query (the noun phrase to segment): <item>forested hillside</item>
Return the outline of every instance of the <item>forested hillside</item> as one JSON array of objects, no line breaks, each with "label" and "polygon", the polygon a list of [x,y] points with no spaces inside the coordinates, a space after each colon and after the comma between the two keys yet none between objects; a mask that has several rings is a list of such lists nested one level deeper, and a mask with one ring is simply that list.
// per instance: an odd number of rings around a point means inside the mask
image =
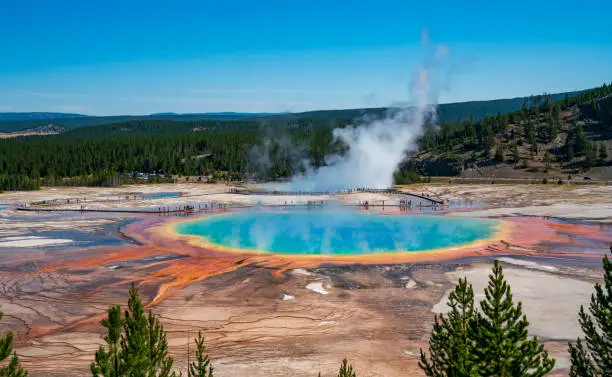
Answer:
[{"label": "forested hillside", "polygon": [[[52,117],[35,116],[29,119],[22,113],[0,113],[0,132],[15,132],[27,130],[42,126],[51,124],[66,129],[72,129],[113,123],[126,122],[140,120],[171,120],[184,122],[202,120],[229,120],[252,119],[274,116],[274,114],[260,113],[214,113],[192,114],[183,114],[165,113],[137,116],[129,115],[107,116],[81,116],[73,117],[63,116],[56,114]],[[21,114],[18,119],[3,122],[2,115],[9,119],[14,114]],[[24,113],[26,114],[50,114],[48,113]]]},{"label": "forested hillside", "polygon": [[478,122],[468,118],[460,122],[443,123],[438,127],[430,127],[421,141],[421,150],[404,168],[408,170],[416,170],[429,175],[454,175],[471,170],[477,172],[481,167],[504,164],[521,173],[554,171],[558,174],[584,171],[595,166],[610,165],[609,155],[612,139],[612,85],[603,85],[602,87],[583,92],[573,97],[567,96],[563,99],[556,101],[549,96],[533,96],[526,99],[518,111],[486,117]]},{"label": "forested hillside", "polygon": [[[72,129],[60,135],[23,137],[0,140],[0,188],[5,190],[20,189],[34,189],[42,185],[107,185],[131,182],[138,173],[156,174],[149,179],[157,180],[179,175],[237,179],[242,178],[276,179],[288,177],[305,167],[304,162],[316,167],[323,165],[328,154],[342,153],[345,147],[332,138],[332,129],[355,123],[351,117],[343,117],[343,112],[328,112],[326,117],[317,112],[309,116],[284,116],[259,119],[182,121],[162,120],[139,120]],[[556,100],[552,95],[536,96],[523,99],[519,110],[478,119],[472,116],[456,121],[428,125],[420,143],[420,151],[402,166],[400,178],[410,171],[426,175],[455,175],[495,164],[508,166],[519,172],[555,170],[559,172],[585,170],[595,166],[610,164],[609,143],[612,138],[612,84],[600,87]]]},{"label": "forested hillside", "polygon": [[0,124],[14,122],[35,120],[38,121],[45,121],[66,118],[77,118],[86,117],[86,115],[71,113],[40,112],[0,112]]},{"label": "forested hillside", "polygon": [[[365,108],[361,109],[329,110],[312,111],[297,113],[272,114],[268,113],[236,113],[232,112],[183,114],[169,113],[162,113],[146,115],[92,116],[74,114],[52,113],[0,113],[0,132],[17,132],[51,124],[67,129],[140,120],[171,120],[183,122],[209,120],[242,120],[317,119],[353,119],[367,115],[374,116],[383,116],[389,109],[387,108]],[[525,99],[523,96],[518,98],[481,101],[475,101],[443,104],[437,107],[438,117],[441,121],[455,121],[463,119],[469,114],[477,120],[488,114],[504,113],[518,110]],[[554,101],[563,98],[566,94],[572,96],[578,92],[551,94]]]}]

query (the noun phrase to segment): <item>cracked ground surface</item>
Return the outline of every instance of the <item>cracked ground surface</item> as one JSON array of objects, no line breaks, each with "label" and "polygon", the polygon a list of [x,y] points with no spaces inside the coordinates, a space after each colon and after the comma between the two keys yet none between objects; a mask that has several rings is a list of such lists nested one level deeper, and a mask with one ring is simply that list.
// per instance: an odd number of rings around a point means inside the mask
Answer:
[{"label": "cracked ground surface", "polygon": [[[5,313],[0,327],[12,330],[16,337],[15,349],[33,377],[86,376],[95,351],[102,342],[102,328],[98,323],[110,305],[126,303],[129,286],[133,281],[139,285],[142,299],[158,314],[168,333],[169,348],[177,369],[185,373],[188,337],[193,338],[201,329],[218,376],[299,376],[334,375],[343,357],[347,357],[361,376],[422,376],[417,363],[420,348],[426,347],[434,312],[443,310],[446,295],[459,276],[468,276],[478,292],[485,283],[492,260],[501,258],[517,300],[522,300],[533,326],[530,330],[541,338],[558,362],[553,375],[567,376],[567,342],[577,335],[572,319],[577,313],[579,305],[588,301],[594,283],[601,278],[600,258],[612,240],[612,229],[604,225],[571,224],[538,220],[539,227],[547,226],[547,242],[538,242],[538,234],[532,235],[535,221],[521,218],[515,221],[523,231],[513,243],[496,243],[474,253],[446,259],[408,263],[363,263],[333,264],[322,261],[306,265],[274,263],[238,256],[202,255],[185,252],[178,244],[140,244],[126,240],[111,245],[34,247],[0,249],[0,310]],[[501,208],[513,209],[511,214],[482,213],[478,216],[492,217],[525,214],[526,208],[537,207],[539,211],[549,211],[551,206],[562,204],[569,208],[587,209],[598,205],[597,213],[587,220],[601,222],[610,217],[611,192],[605,186],[567,188],[532,186],[511,187],[465,186],[456,187],[434,186],[417,188],[451,201],[477,197],[485,204],[469,211],[490,211]],[[9,212],[3,214],[5,235],[43,234],[47,231],[79,232],[92,239],[116,233],[124,218],[84,215],[77,220]],[[10,194],[9,203],[22,201],[22,194]],[[53,197],[71,195],[54,189]],[[450,211],[449,215],[463,215],[470,212]],[[46,193],[42,190],[35,195],[43,199]],[[328,294],[312,288],[314,283]]]}]

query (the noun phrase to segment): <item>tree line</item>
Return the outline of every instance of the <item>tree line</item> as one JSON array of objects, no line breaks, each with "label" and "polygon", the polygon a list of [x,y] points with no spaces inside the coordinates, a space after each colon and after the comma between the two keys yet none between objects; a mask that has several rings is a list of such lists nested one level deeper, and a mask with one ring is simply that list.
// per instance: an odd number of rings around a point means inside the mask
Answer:
[{"label": "tree line", "polygon": [[[289,177],[309,167],[317,168],[326,164],[326,156],[345,153],[347,147],[333,138],[333,130],[360,122],[354,119],[334,117],[335,112],[329,112],[328,117],[230,120],[175,121],[160,119],[131,121],[73,129],[60,135],[34,136],[0,139],[0,190],[19,190],[36,189],[41,186],[78,185],[103,186],[135,182],[138,173],[155,174],[157,180],[174,176],[210,176],[220,173],[246,179],[274,180]],[[583,114],[601,120],[602,131],[612,132],[612,101],[600,101],[612,94],[612,85],[606,85],[558,100],[549,95],[528,97],[519,111],[476,118],[469,116],[462,120],[425,125],[424,135],[418,140],[420,152],[446,157],[450,163],[463,153],[474,152],[473,163],[482,163],[492,160],[505,161],[505,152],[513,151],[515,163],[521,158],[517,149],[527,144],[533,153],[538,154],[541,145],[554,139],[562,130],[568,133],[566,145],[553,152],[570,163],[575,156],[585,156],[585,166],[592,166],[608,158],[607,148],[588,139],[582,126],[576,124],[578,117],[566,123],[561,116],[562,111],[577,106]],[[405,170],[422,174],[433,173],[408,166]],[[398,178],[407,178],[401,171]]]},{"label": "tree line", "polygon": [[[582,125],[576,124],[583,118],[593,119],[599,122],[597,132],[609,135],[612,129],[612,84],[604,84],[599,87],[557,100],[549,95],[532,96],[525,99],[521,108],[517,111],[488,116],[478,119],[468,117],[458,122],[443,122],[437,127],[429,126],[421,140],[421,152],[439,155],[465,165],[473,163],[493,161],[506,162],[506,152],[512,153],[512,158],[509,162],[520,163],[519,148],[526,148],[533,156],[542,152],[543,146],[554,141],[561,132],[567,133],[565,145],[561,148],[544,151],[551,160],[554,156],[559,161],[571,162],[575,157],[584,156],[583,168],[589,168],[608,158],[608,154],[604,144],[589,140]],[[564,118],[563,111],[573,114]],[[468,159],[459,157],[471,154]]]},{"label": "tree line", "polygon": [[[347,126],[351,121],[318,119],[314,120],[303,119],[261,124],[254,121],[206,121],[182,123],[171,121],[136,121],[105,126],[96,126],[76,129],[61,135],[23,137],[0,140],[0,190],[36,189],[43,185],[88,185],[101,186],[133,182],[138,173],[154,174],[168,178],[174,176],[211,176],[217,173],[235,174],[242,178],[257,177],[264,179],[274,179],[291,176],[305,167],[304,160],[308,161],[308,165],[318,167],[325,163],[325,156],[341,151],[341,147],[333,140],[332,131],[334,127]],[[279,133],[285,137],[278,138]]]},{"label": "tree line", "polygon": [[[521,302],[515,303],[509,283],[504,278],[502,266],[495,260],[485,292],[485,297],[479,304],[479,310],[474,300],[474,289],[466,279],[461,279],[449,295],[447,304],[450,310],[447,314],[435,315],[427,352],[421,350],[419,365],[427,377],[543,377],[553,369],[555,363],[537,337],[531,337],[528,333],[529,322],[523,311]],[[92,377],[178,377],[173,358],[169,356],[165,329],[151,309],[147,312],[138,294],[138,290],[133,283],[130,289],[127,309],[122,312],[121,307],[116,305],[109,308],[106,317],[99,323],[107,330],[104,339],[105,345],[99,347],[90,366]],[[579,312],[579,322],[585,336],[568,345],[571,363],[569,377],[609,377],[612,373],[612,263],[605,255],[603,259],[604,285],[596,284],[587,311],[582,305]],[[188,363],[187,377],[214,377],[214,368],[206,350],[201,330],[194,340],[194,361]],[[0,368],[0,377],[27,377],[28,373],[20,364],[18,356],[12,349],[13,334],[9,332],[0,339],[0,363],[10,357],[8,364]],[[348,361],[343,359],[337,377],[357,377],[356,372]]]}]

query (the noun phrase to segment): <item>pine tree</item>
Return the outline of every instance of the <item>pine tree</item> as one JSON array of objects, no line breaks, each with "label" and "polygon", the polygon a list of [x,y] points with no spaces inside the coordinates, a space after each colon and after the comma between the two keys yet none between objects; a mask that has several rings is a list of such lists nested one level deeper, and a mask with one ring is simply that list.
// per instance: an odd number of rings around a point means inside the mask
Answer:
[{"label": "pine tree", "polygon": [[138,289],[132,284],[130,291],[130,297],[128,301],[128,308],[122,317],[120,306],[111,307],[108,311],[107,318],[101,321],[102,325],[107,328],[107,334],[104,338],[107,344],[107,348],[102,347],[96,352],[95,360],[90,367],[93,377],[176,377],[176,373],[172,371],[173,359],[167,355],[167,346],[166,335],[163,327],[150,310],[147,316],[144,306],[138,296]]},{"label": "pine tree", "polygon": [[204,355],[206,348],[201,332],[198,332],[198,337],[195,341],[196,345],[196,361],[189,364],[188,377],[213,377],[213,368],[211,364],[208,355]]},{"label": "pine tree", "polygon": [[28,377],[28,372],[22,368],[16,353],[13,354],[8,365],[4,367],[0,368],[0,377]]},{"label": "pine tree", "polygon": [[486,147],[489,149],[493,148],[495,143],[494,137],[491,125],[489,124],[488,123],[485,130],[486,134]]},{"label": "pine tree", "polygon": [[441,315],[434,317],[434,324],[429,342],[429,360],[422,349],[419,365],[428,377],[444,377],[477,376],[478,368],[471,333],[472,323],[475,319],[474,302],[474,294],[472,286],[468,284],[467,279],[460,279],[453,292],[450,293],[447,305],[451,308],[447,316]]},{"label": "pine tree", "polygon": [[485,299],[480,303],[481,309],[473,323],[473,328],[476,344],[476,354],[480,367],[479,376],[504,377],[509,376],[534,377],[540,377],[546,375],[553,367],[556,362],[548,357],[548,353],[536,338],[529,339],[527,330],[529,323],[522,312],[522,303],[514,304],[510,287],[504,279],[502,268],[498,261],[494,262],[493,273],[489,275],[489,283],[485,291]]},{"label": "pine tree", "polygon": [[599,158],[601,161],[605,161],[608,157],[607,149],[605,144],[603,143],[602,142],[599,146]]},{"label": "pine tree", "polygon": [[[16,352],[13,352],[13,355],[10,360],[8,365],[0,368],[0,377],[26,377],[28,374],[27,370],[23,369],[17,356]],[[2,362],[8,358],[11,354],[13,350],[12,346],[13,336],[12,332],[9,331],[5,336],[0,336],[0,362]],[[0,312],[0,321],[2,318],[3,314],[4,313]]]},{"label": "pine tree", "polygon": [[587,144],[587,139],[583,129],[582,125],[576,125],[574,137],[574,145],[576,154],[584,152],[585,149],[588,143]]},{"label": "pine tree", "polygon": [[597,162],[597,145],[591,142],[587,142],[585,148],[585,165],[588,167],[594,166]]},{"label": "pine tree", "polygon": [[356,377],[356,374],[353,369],[351,364],[348,364],[347,359],[345,358],[342,363],[339,372],[338,377]]},{"label": "pine tree", "polygon": [[168,350],[166,336],[163,326],[153,314],[150,309],[147,317],[148,327],[147,325],[148,339],[147,346],[149,353],[148,357],[149,365],[149,377],[168,377],[174,375],[172,372],[173,359],[168,356]]},{"label": "pine tree", "polygon": [[536,138],[535,133],[530,135],[530,148],[531,152],[535,155],[537,155],[538,149],[537,141]]},{"label": "pine tree", "polygon": [[513,159],[515,163],[518,163],[520,159],[520,154],[517,145],[514,145],[513,154]]},{"label": "pine tree", "polygon": [[503,147],[500,145],[498,145],[495,150],[495,155],[494,157],[496,162],[504,162],[504,154]]},{"label": "pine tree", "polygon": [[574,149],[572,145],[570,144],[565,146],[567,146],[567,155],[566,153],[567,159],[568,161],[572,161],[574,158]]},{"label": "pine tree", "polygon": [[549,127],[550,136],[550,140],[553,141],[557,138],[559,132],[557,119],[551,112],[548,123]]},{"label": "pine tree", "polygon": [[92,363],[90,368],[93,376],[114,377],[118,377],[120,369],[119,360],[121,333],[123,322],[120,305],[109,308],[107,314],[107,318],[102,319],[99,323],[107,329],[107,334],[104,339],[108,347],[108,352],[104,347],[100,346],[95,356],[95,361]]},{"label": "pine tree", "polygon": [[570,377],[607,377],[612,376],[612,263],[606,255],[603,259],[604,275],[604,288],[599,283],[595,285],[595,292],[591,297],[588,315],[582,305],[579,314],[579,322],[585,335],[584,342],[579,338],[576,344],[569,344],[569,349],[571,361]]},{"label": "pine tree", "polygon": [[550,168],[552,160],[552,158],[549,152],[547,151],[546,150],[544,157],[545,168],[547,169]]},{"label": "pine tree", "polygon": [[149,351],[147,346],[148,336],[147,326],[148,324],[144,307],[138,296],[138,289],[132,284],[130,291],[130,296],[128,302],[128,310],[125,311],[123,328],[124,332],[121,338],[121,358],[123,363],[122,372],[131,377],[147,377],[150,364],[149,359]]}]

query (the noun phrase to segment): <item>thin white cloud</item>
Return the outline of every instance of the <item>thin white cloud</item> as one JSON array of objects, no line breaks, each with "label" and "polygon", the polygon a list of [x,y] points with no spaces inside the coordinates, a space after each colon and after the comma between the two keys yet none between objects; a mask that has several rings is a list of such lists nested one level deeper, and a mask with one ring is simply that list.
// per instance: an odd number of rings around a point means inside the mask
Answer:
[{"label": "thin white cloud", "polygon": [[293,89],[289,88],[267,88],[263,89],[249,88],[234,88],[236,89],[220,88],[216,89],[210,88],[198,88],[189,90],[190,93],[199,94],[307,94],[330,93],[351,93],[351,90],[335,89],[331,89],[327,88],[323,89],[303,89],[297,88]]},{"label": "thin white cloud", "polygon": [[375,93],[371,92],[363,96],[362,102],[364,105],[369,106],[377,102],[379,96]]},{"label": "thin white cloud", "polygon": [[450,50],[448,46],[441,44],[436,46],[436,50],[435,57],[436,59],[440,59],[447,58],[450,54]]},{"label": "thin white cloud", "polygon": [[50,92],[43,92],[27,90],[1,90],[0,94],[15,96],[20,97],[33,97],[50,99],[85,98],[91,97],[90,95],[81,93]]},{"label": "thin white cloud", "polygon": [[428,46],[430,42],[430,34],[429,29],[425,28],[421,30],[421,45],[424,46]]},{"label": "thin white cloud", "polygon": [[62,105],[60,106],[55,106],[53,107],[54,111],[60,112],[71,113],[87,113],[91,111],[92,110],[90,106],[78,105]]},{"label": "thin white cloud", "polygon": [[243,88],[233,88],[235,89],[219,88],[215,89],[209,88],[201,88],[197,89],[193,89],[188,92],[198,94],[244,94],[267,93],[280,93],[282,94],[287,93],[299,93],[301,90],[293,89],[265,89]]},{"label": "thin white cloud", "polygon": [[[277,101],[272,101],[248,99],[235,99],[213,98],[178,97],[113,97],[116,99],[124,101],[128,101],[152,103],[167,103],[177,105],[230,105],[232,106],[237,105],[260,106],[276,106],[278,105]],[[310,102],[302,101],[291,101],[291,105],[310,105]]]}]

